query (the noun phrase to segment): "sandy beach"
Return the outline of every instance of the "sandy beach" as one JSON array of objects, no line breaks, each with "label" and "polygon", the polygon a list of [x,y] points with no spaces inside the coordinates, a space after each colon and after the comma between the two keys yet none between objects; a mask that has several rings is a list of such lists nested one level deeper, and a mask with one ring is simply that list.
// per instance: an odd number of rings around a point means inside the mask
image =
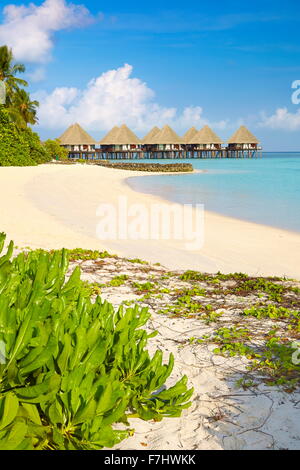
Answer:
[{"label": "sandy beach", "polygon": [[35,167],[14,167],[0,168],[0,206],[1,230],[7,233],[8,239],[13,239],[18,247],[47,248],[77,248],[105,249],[118,255],[144,259],[151,262],[158,262],[171,269],[192,269],[207,272],[244,272],[250,275],[275,275],[300,279],[300,234],[227,217],[205,211],[204,220],[204,246],[198,250],[188,250],[182,240],[99,240],[96,235],[96,229],[99,219],[96,214],[100,204],[108,203],[117,206],[120,197],[126,197],[129,206],[138,202],[149,208],[151,204],[172,204],[156,197],[135,192],[126,184],[126,179],[133,176],[146,175],[142,172],[135,172],[85,165],[54,165],[48,164]]},{"label": "sandy beach", "polygon": [[[72,248],[76,247],[107,250],[119,254],[120,258],[107,258],[99,263],[92,261],[80,261],[71,265],[80,264],[82,279],[89,282],[106,283],[100,295],[118,308],[123,302],[139,302],[150,309],[151,317],[147,325],[147,331],[158,330],[158,335],[149,341],[149,351],[152,356],[157,349],[161,349],[166,359],[170,353],[174,354],[175,366],[167,385],[170,386],[185,374],[194,390],[191,407],[183,412],[181,418],[167,418],[160,422],[130,419],[130,426],[135,430],[134,435],[114,448],[123,450],[138,449],[145,450],[171,449],[175,450],[226,449],[299,449],[300,436],[299,419],[299,397],[297,393],[286,393],[278,387],[271,387],[260,381],[247,389],[237,388],[236,381],[244,377],[256,381],[257,377],[246,370],[250,362],[244,357],[222,357],[213,353],[214,344],[198,344],[190,339],[212,334],[216,327],[238,324],[242,321],[260,335],[274,326],[271,320],[256,321],[251,317],[248,322],[240,316],[243,309],[256,304],[261,298],[254,294],[241,298],[237,292],[224,297],[222,292],[216,296],[210,295],[196,299],[202,303],[213,303],[213,308],[221,315],[217,322],[208,323],[200,317],[173,317],[159,313],[161,308],[176,303],[176,289],[191,288],[192,284],[180,280],[180,272],[189,268],[210,272],[244,272],[255,275],[261,274],[287,276],[300,279],[300,235],[205,212],[205,245],[199,252],[186,251],[182,246],[182,242],[166,240],[162,241],[101,241],[96,238],[97,209],[101,203],[117,204],[119,196],[126,196],[129,204],[138,202],[147,206],[165,201],[135,192],[126,183],[126,178],[144,174],[85,165],[43,165],[37,167],[15,168],[0,168],[0,205],[1,231],[7,232],[8,240],[13,238],[18,248]],[[158,289],[166,289],[161,301],[154,296],[145,304],[142,296],[133,286],[132,281],[154,282]],[[120,287],[110,287],[110,280],[117,275],[125,275],[128,281]],[[152,264],[146,265],[130,262],[120,256],[159,262],[167,268]],[[169,279],[163,280],[169,269],[177,269]],[[208,293],[216,284],[203,284]],[[234,287],[235,282],[229,281],[222,288]]]}]

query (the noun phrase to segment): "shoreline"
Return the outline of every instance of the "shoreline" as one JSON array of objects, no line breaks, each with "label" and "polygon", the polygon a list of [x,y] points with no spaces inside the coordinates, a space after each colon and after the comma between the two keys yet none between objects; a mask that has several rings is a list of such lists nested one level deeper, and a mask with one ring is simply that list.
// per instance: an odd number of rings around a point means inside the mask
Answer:
[{"label": "shoreline", "polygon": [[[205,210],[208,214],[227,219],[239,221],[242,223],[247,223],[255,225],[259,227],[263,227],[267,229],[270,228],[277,230],[283,231],[288,233],[300,236],[300,231],[285,228],[278,226],[266,224],[238,217],[234,217],[229,215],[224,214],[220,212],[209,210]],[[150,192],[145,192],[133,189],[129,182],[125,182],[135,193],[139,194],[143,194],[152,197],[158,198],[162,201],[167,202],[171,204],[181,204],[183,203],[178,203],[167,198]],[[139,176],[143,177],[164,175],[168,173],[151,174],[147,173],[142,175],[133,176],[129,176],[125,181],[135,178]],[[194,169],[194,173],[205,173],[209,170],[204,170]],[[177,173],[173,173],[174,176]]]},{"label": "shoreline", "polygon": [[[278,226],[274,226],[244,219],[223,214],[219,212],[204,209],[207,215],[225,219],[229,222],[234,221],[242,223],[246,223],[257,226],[257,227],[267,229],[265,230],[272,229],[284,232],[288,234],[295,235],[300,237],[300,232],[294,231],[296,230],[286,229]],[[147,173],[146,174],[140,175],[130,176],[124,179],[124,183],[134,192],[137,194],[142,194],[159,200],[163,203],[182,205],[182,204],[162,196],[148,192],[139,191],[132,188],[129,183],[128,180],[139,177],[156,176],[165,175],[166,173],[151,174]],[[194,170],[198,173],[203,173],[208,170]]]},{"label": "shoreline", "polygon": [[205,211],[205,243],[203,249],[196,251],[185,251],[178,240],[133,240],[101,241],[95,237],[95,228],[97,223],[96,212],[98,205],[104,203],[117,204],[119,196],[126,196],[129,204],[141,203],[148,207],[155,203],[170,205],[175,205],[159,197],[137,192],[130,188],[126,180],[132,177],[148,175],[143,172],[133,172],[102,167],[41,165],[37,167],[0,167],[0,210],[1,230],[8,234],[6,238],[14,240],[17,246],[49,249],[63,248],[79,248],[102,249],[125,257],[140,258],[150,262],[159,262],[170,269],[194,270],[212,273],[219,271],[224,273],[241,272],[256,276],[276,276],[300,279],[300,234],[237,219]]}]

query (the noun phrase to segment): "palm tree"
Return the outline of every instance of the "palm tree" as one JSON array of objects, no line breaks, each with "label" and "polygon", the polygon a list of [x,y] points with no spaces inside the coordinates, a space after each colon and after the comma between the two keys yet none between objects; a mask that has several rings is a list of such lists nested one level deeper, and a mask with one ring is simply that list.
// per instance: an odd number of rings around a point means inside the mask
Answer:
[{"label": "palm tree", "polygon": [[6,89],[7,103],[9,105],[15,92],[20,89],[20,86],[28,86],[28,83],[24,80],[17,77],[16,78],[16,74],[25,72],[25,66],[21,64],[13,64],[13,54],[11,49],[5,45],[0,47],[0,81],[4,81],[6,85]]},{"label": "palm tree", "polygon": [[8,108],[8,112],[11,118],[16,124],[19,128],[26,128],[29,123],[33,125],[38,122],[37,113],[37,108],[39,105],[39,101],[31,101],[30,96],[24,89],[19,89],[15,91],[12,97],[11,103]]}]

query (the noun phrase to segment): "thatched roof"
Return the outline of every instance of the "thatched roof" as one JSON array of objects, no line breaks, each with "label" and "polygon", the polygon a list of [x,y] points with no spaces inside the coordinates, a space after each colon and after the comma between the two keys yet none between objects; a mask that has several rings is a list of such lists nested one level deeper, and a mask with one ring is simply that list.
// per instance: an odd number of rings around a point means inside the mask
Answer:
[{"label": "thatched roof", "polygon": [[119,130],[119,128],[118,126],[114,126],[102,139],[99,143],[101,145],[113,145],[115,141],[116,136]]},{"label": "thatched roof", "polygon": [[194,144],[220,144],[224,143],[222,141],[209,126],[206,125],[191,139],[189,143]]},{"label": "thatched roof", "polygon": [[183,138],[180,138],[170,126],[166,125],[165,125],[159,133],[155,135],[150,143],[153,144],[161,145],[176,144],[180,144],[184,143]]},{"label": "thatched roof", "polygon": [[196,128],[194,127],[192,127],[184,134],[183,139],[186,144],[189,144],[190,142],[197,133],[198,132]]},{"label": "thatched roof", "polygon": [[193,138],[198,132],[196,128],[194,127],[192,127],[184,134],[183,139],[186,144],[189,144],[190,142]]},{"label": "thatched roof", "polygon": [[150,144],[152,143],[152,139],[161,131],[156,125],[155,127],[153,127],[151,131],[142,139],[142,143],[145,144]]},{"label": "thatched roof", "polygon": [[118,129],[118,130],[114,136],[113,135],[113,140],[112,144],[115,145],[126,145],[141,144],[141,142],[139,138],[124,124]]},{"label": "thatched roof", "polygon": [[61,145],[93,145],[98,143],[77,123],[75,123],[68,128],[59,138]]},{"label": "thatched roof", "polygon": [[245,126],[241,126],[228,141],[228,144],[259,144],[258,140]]}]

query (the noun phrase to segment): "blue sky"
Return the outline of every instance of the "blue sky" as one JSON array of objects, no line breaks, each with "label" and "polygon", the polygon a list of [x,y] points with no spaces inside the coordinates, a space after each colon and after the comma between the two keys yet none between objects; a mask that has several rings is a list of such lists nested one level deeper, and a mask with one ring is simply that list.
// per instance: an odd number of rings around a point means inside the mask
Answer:
[{"label": "blue sky", "polygon": [[69,2],[62,0],[34,0],[31,8],[28,1],[12,0],[1,4],[0,27],[0,43],[8,43],[13,49],[18,60],[26,64],[31,90],[41,103],[39,132],[43,138],[58,136],[72,121],[79,121],[94,137],[99,138],[113,125],[127,122],[138,134],[143,135],[154,124],[170,123],[181,135],[191,124],[199,128],[205,123],[211,125],[220,136],[227,139],[241,123],[246,124],[261,140],[266,150],[281,150],[300,151],[300,105],[293,104],[291,100],[293,82],[300,79],[300,3],[295,1],[274,1],[264,0],[248,2],[235,1],[199,2],[153,1],[148,4],[132,1],[111,3],[87,0]]}]

